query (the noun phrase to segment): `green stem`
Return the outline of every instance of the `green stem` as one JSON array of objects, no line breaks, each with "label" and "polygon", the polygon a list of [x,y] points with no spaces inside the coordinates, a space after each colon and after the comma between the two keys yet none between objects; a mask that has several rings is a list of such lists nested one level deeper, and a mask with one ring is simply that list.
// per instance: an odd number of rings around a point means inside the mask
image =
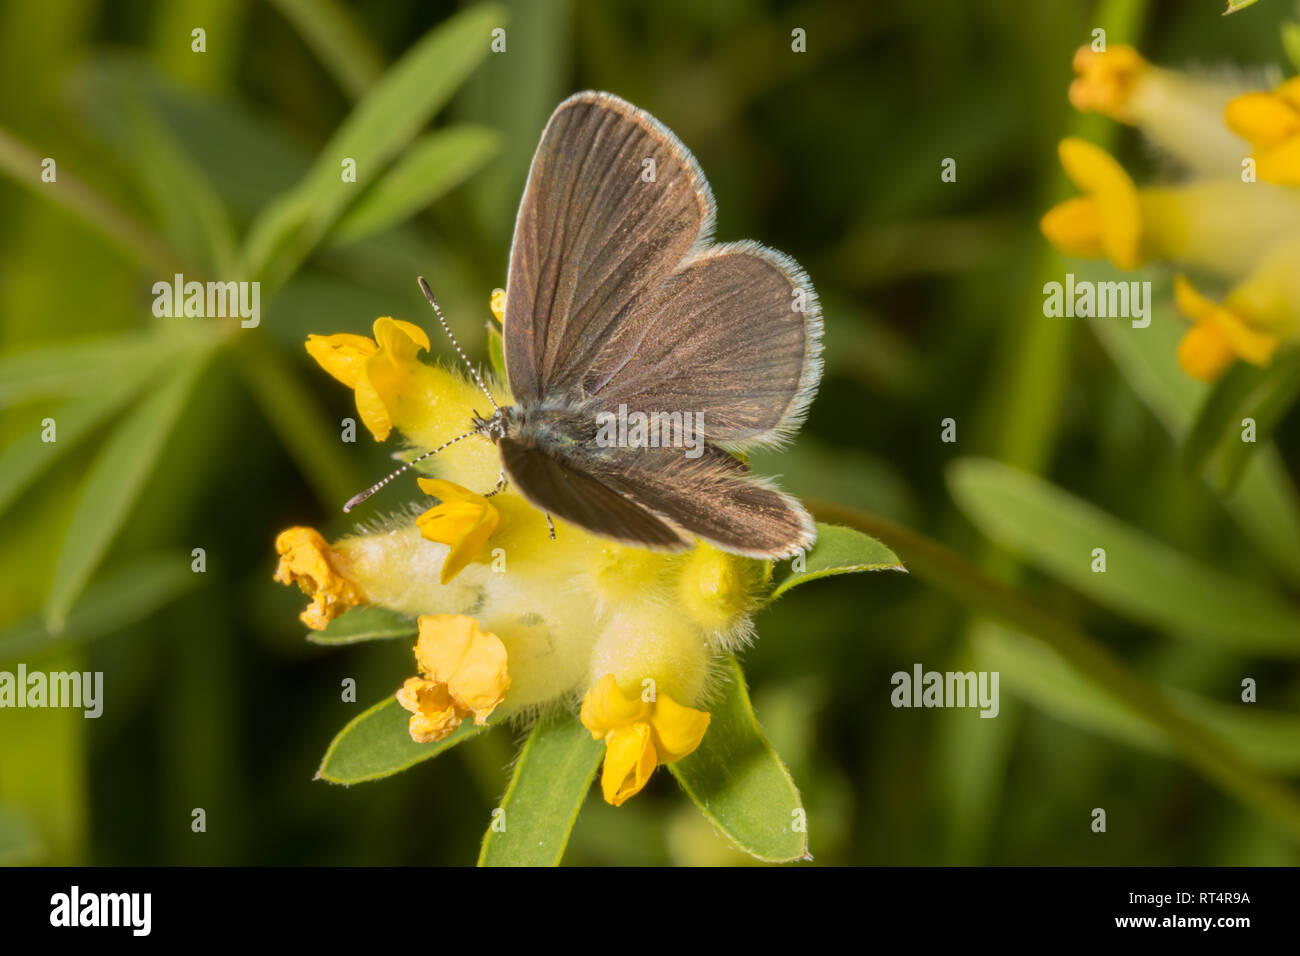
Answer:
[{"label": "green stem", "polygon": [[1048,645],[1077,670],[1122,704],[1163,732],[1173,748],[1183,754],[1188,763],[1214,784],[1277,821],[1292,839],[1300,843],[1300,796],[1292,787],[1264,773],[1236,753],[1214,733],[1182,713],[1158,686],[1134,673],[1075,626],[1059,618],[1018,591],[1003,584],[960,555],[941,544],[883,518],[835,504],[810,500],[808,504],[819,520],[852,527],[881,540],[899,555],[912,573],[950,594],[959,602]]}]

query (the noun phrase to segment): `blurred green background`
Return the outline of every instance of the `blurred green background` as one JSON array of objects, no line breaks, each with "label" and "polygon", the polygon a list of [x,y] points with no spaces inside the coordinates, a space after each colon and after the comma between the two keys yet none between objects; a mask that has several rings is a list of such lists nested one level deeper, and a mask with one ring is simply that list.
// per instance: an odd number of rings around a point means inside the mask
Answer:
[{"label": "blurred green background", "polygon": [[[797,446],[757,462],[793,490],[890,518],[949,545],[1081,629],[1148,681],[1171,689],[1271,780],[1300,775],[1300,648],[1271,655],[1145,620],[985,537],[955,502],[948,480],[954,459],[985,455],[1035,473],[1236,582],[1267,590],[1294,614],[1300,575],[1295,519],[1300,415],[1283,420],[1258,498],[1235,504],[1180,468],[1175,438],[1204,393],[1173,375],[1143,390],[1142,363],[1085,321],[1042,318],[1041,282],[1066,270],[1038,234],[1037,217],[1065,194],[1055,143],[1070,131],[1110,146],[1144,179],[1162,169],[1134,132],[1071,112],[1066,97],[1072,53],[1099,24],[1161,64],[1246,69],[1284,62],[1279,28],[1296,9],[1271,0],[1224,19],[1218,0],[1142,4],[1007,0],[890,3],[517,0],[503,4],[507,52],[456,51],[409,117],[414,133],[461,137],[432,150],[419,208],[369,229],[299,229],[300,246],[262,257],[262,327],[152,317],[150,286],[175,272],[249,279],[246,234],[279,196],[296,187],[355,104],[422,36],[473,5],[443,2],[11,0],[0,6],[0,329],[0,667],[105,672],[103,718],[56,710],[0,711],[0,862],[115,864],[469,864],[505,782],[516,738],[498,730],[390,780],[344,789],[311,780],[327,743],[345,722],[407,677],[410,648],[381,642],[327,650],[307,643],[297,617],[304,597],[272,583],[274,534],[295,523],[342,533],[341,502],[391,467],[386,447],[338,440],[352,397],[306,358],[307,333],[365,332],[379,314],[430,324],[413,277],[428,276],[469,352],[483,361],[489,291],[503,284],[514,214],[536,138],[555,103],[576,89],[609,89],[657,115],[696,153],[717,194],[719,239],[753,238],[792,254],[810,273],[825,307],[828,370]],[[818,864],[1297,864],[1300,839],[1285,824],[1195,772],[1154,732],[1025,638],[1002,631],[916,573],[843,576],[795,591],[757,619],[760,640],[743,657],[760,720],[802,789]],[[664,772],[619,810],[589,799],[565,858],[568,863],[740,863]],[[1000,669],[1002,714],[891,708],[889,675],[919,662],[929,669]],[[1262,701],[1241,721],[1240,680],[1258,679]],[[39,180],[39,158],[57,160],[59,201]],[[1171,350],[1180,324],[1162,311],[1154,328]],[[44,418],[58,420],[58,444],[38,442]],[[940,420],[956,418],[958,442],[940,442]],[[1107,809],[1107,834],[1090,831],[1092,808]],[[190,573],[191,549],[206,549],[206,573]],[[339,699],[346,677],[358,680],[358,704]],[[939,181],[943,158],[957,159],[956,183]],[[806,30],[807,52],[791,52],[792,29]],[[207,832],[191,832],[194,807],[206,809]],[[206,29],[206,53],[192,52],[192,28]],[[1161,300],[1169,277],[1151,269]]]}]

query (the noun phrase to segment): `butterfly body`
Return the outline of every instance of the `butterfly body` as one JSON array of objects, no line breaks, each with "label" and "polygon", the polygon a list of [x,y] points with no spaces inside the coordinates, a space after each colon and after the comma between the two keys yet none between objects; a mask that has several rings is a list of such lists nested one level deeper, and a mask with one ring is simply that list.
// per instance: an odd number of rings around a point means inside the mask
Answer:
[{"label": "butterfly body", "polygon": [[685,550],[699,537],[729,551],[761,558],[786,557],[812,545],[814,524],[801,504],[752,474],[732,452],[778,443],[799,427],[820,378],[820,313],[812,287],[797,263],[752,241],[716,245],[709,240],[715,209],[706,179],[690,152],[659,121],[612,94],[591,92],[572,96],[558,106],[541,137],[519,212],[510,262],[503,333],[507,375],[515,403],[476,423],[498,446],[504,476],[535,506],[599,535],[655,550]]}]

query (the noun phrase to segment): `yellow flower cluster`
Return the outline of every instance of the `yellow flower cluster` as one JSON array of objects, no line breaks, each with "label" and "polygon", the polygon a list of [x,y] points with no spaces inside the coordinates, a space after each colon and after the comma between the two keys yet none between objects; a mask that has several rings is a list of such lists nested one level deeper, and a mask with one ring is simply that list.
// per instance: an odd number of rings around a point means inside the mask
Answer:
[{"label": "yellow flower cluster", "polygon": [[1179,346],[1178,361],[1186,373],[1213,382],[1237,359],[1267,366],[1280,346],[1300,338],[1300,163],[1300,79],[1291,79],[1273,92],[1249,91],[1224,81],[1194,78],[1148,64],[1131,46],[1115,46],[1106,51],[1079,50],[1074,64],[1077,77],[1068,91],[1072,105],[1141,128],[1148,138],[1186,168],[1190,177],[1178,186],[1140,189],[1117,161],[1097,146],[1075,137],[1062,141],[1059,152],[1064,171],[1082,195],[1059,204],[1042,216],[1041,231],[1065,256],[1108,259],[1117,269],[1132,270],[1154,260],[1203,271],[1230,285],[1221,303],[1199,293],[1184,275],[1175,282],[1175,305],[1194,323]]},{"label": "yellow flower cluster", "polygon": [[[452,445],[429,460],[438,477],[418,477],[418,487],[435,501],[415,517],[409,511],[331,543],[311,528],[289,528],[276,542],[281,558],[276,580],[298,584],[314,601],[302,618],[311,629],[322,629],[337,615],[358,604],[385,607],[417,618],[420,633],[414,652],[418,671],[396,693],[409,715],[409,733],[419,743],[444,739],[468,716],[481,725],[491,716],[528,719],[551,707],[571,707],[582,699],[582,721],[607,747],[601,786],[607,801],[619,805],[642,788],[656,766],[683,758],[698,746],[710,722],[703,704],[719,656],[745,641],[770,565],[720,551],[704,543],[682,554],[661,554],[619,545],[558,521],[552,541],[543,515],[509,486],[490,499],[480,492],[496,485],[499,468],[496,450],[488,439],[473,437]],[[385,317],[374,322],[372,338],[348,334],[308,337],[307,350],[326,371],[353,390],[360,420],[378,441],[399,431],[415,450],[433,449],[468,430],[482,392],[458,373],[419,360],[430,341],[418,325]],[[502,406],[511,400],[501,383],[488,383]],[[493,295],[493,312],[503,309],[503,295]]]}]

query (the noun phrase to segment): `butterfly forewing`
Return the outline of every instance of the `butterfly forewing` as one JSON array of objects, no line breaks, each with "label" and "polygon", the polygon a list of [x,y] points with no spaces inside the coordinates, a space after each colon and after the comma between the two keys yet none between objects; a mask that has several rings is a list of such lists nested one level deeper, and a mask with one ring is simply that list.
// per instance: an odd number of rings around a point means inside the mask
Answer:
[{"label": "butterfly forewing", "polygon": [[705,179],[693,158],[664,126],[626,102],[605,93],[582,93],[563,102],[551,117],[534,157],[516,225],[507,286],[505,349],[508,377],[517,402],[536,401],[548,394],[573,392],[611,332],[688,253],[712,220],[712,202]]}]

